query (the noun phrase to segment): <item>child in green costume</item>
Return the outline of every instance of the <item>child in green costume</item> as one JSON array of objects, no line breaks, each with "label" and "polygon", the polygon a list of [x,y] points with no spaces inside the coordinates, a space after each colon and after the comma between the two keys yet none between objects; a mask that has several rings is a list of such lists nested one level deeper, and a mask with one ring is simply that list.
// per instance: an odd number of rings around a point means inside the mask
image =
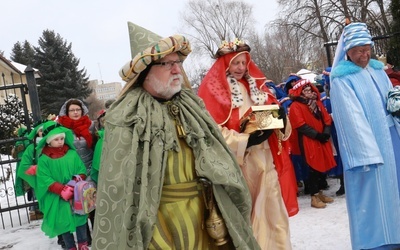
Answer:
[{"label": "child in green costume", "polygon": [[[36,194],[38,199],[40,208],[44,215],[41,229],[45,234],[51,238],[61,234],[68,249],[83,250],[89,249],[87,245],[87,232],[86,227],[87,219],[87,215],[74,214],[70,206],[74,195],[73,189],[75,176],[79,175],[82,179],[86,178],[86,169],[73,144],[73,135],[71,130],[62,126],[55,122],[47,123],[43,126],[43,139],[38,143],[37,150],[42,152],[35,171],[35,165],[26,171],[32,173],[36,172],[37,182]],[[78,249],[76,246],[73,232],[76,232],[78,244]]]}]

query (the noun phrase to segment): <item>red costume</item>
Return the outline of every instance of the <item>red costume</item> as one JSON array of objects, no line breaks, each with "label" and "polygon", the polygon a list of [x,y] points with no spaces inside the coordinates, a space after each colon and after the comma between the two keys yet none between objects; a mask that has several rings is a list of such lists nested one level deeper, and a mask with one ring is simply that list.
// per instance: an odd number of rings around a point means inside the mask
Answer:
[{"label": "red costume", "polygon": [[[317,132],[322,133],[325,126],[331,126],[332,120],[329,114],[320,100],[320,95],[316,87],[312,84],[308,84],[317,95],[316,104],[322,115],[320,119],[317,119],[310,110],[309,105],[294,100],[290,107],[289,115],[292,127],[296,129],[306,124],[316,130]],[[318,171],[323,173],[336,166],[336,163],[333,156],[332,146],[331,143],[322,143],[316,140],[306,136],[302,136],[302,145],[299,147],[304,149],[304,156],[306,161],[309,166]],[[300,97],[303,87],[299,87],[291,90],[290,95],[293,97]]]},{"label": "red costume", "polygon": [[[198,95],[203,99],[207,109],[218,124],[228,144],[237,157],[249,186],[253,202],[253,214],[252,219],[254,233],[262,249],[291,249],[288,222],[284,216],[292,216],[298,213],[297,190],[296,180],[289,152],[288,142],[278,139],[277,133],[273,133],[263,145],[258,145],[245,148],[249,135],[240,132],[240,117],[249,105],[257,105],[249,98],[251,85],[244,77],[237,81],[242,93],[244,101],[243,105],[239,107],[233,107],[231,86],[228,82],[227,73],[231,62],[240,54],[246,54],[247,73],[255,82],[258,90],[267,94],[265,104],[279,104],[274,95],[264,85],[266,78],[261,71],[251,59],[247,50],[239,52],[233,52],[219,57],[213,65],[203,80],[199,88]],[[273,205],[269,203],[269,209],[266,201],[263,192],[280,194],[280,202],[270,194],[267,202],[277,203]],[[283,216],[279,204],[283,201],[283,211]],[[265,217],[277,217],[275,226],[275,218],[266,219]],[[258,215],[262,213],[268,215]]]}]

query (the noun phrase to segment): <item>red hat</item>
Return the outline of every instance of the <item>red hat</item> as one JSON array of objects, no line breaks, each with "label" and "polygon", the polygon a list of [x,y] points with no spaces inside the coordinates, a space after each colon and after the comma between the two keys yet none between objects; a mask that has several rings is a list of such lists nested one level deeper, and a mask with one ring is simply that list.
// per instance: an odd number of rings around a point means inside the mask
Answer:
[{"label": "red hat", "polygon": [[289,90],[289,95],[292,97],[297,97],[301,96],[302,92],[302,90],[305,88],[303,87],[309,86],[311,87],[313,92],[317,93],[318,97],[319,100],[320,98],[320,94],[316,86],[311,83],[309,79],[301,79],[295,82],[297,83],[293,86],[293,88]]}]

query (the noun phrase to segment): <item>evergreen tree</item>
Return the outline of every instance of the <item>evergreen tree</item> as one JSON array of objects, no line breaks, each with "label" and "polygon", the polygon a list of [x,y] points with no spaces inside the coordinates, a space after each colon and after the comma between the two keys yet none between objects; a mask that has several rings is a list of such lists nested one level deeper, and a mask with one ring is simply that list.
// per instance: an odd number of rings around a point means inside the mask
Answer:
[{"label": "evergreen tree", "polygon": [[74,55],[71,50],[72,44],[67,44],[60,35],[50,30],[45,30],[38,42],[39,47],[35,47],[35,67],[39,69],[42,75],[42,76],[38,81],[39,86],[38,90],[41,108],[44,115],[53,114],[58,115],[59,110],[65,101],[71,98],[77,98],[82,100],[89,96],[92,91],[89,87],[89,83],[85,68],[78,70],[79,60]]},{"label": "evergreen tree", "polygon": [[[23,108],[23,104],[21,100],[14,94],[8,94],[4,100],[4,104],[0,104],[0,139],[7,139],[15,136],[13,133],[16,128],[21,124],[25,125],[25,114]],[[29,118],[32,125],[33,121],[32,114],[29,114]]]},{"label": "evergreen tree", "polygon": [[33,66],[34,64],[34,59],[35,51],[33,47],[26,39],[23,44],[23,45],[19,42],[15,43],[12,49],[11,56],[10,54],[10,59],[15,62],[20,63],[25,65],[29,65]]},{"label": "evergreen tree", "polygon": [[400,47],[400,0],[392,0],[390,5],[390,9],[392,16],[391,31],[394,35],[390,40],[390,49],[388,53],[387,58],[388,63],[392,64],[393,65],[398,69],[396,70],[400,70],[399,66],[400,64],[400,53],[399,55]]}]

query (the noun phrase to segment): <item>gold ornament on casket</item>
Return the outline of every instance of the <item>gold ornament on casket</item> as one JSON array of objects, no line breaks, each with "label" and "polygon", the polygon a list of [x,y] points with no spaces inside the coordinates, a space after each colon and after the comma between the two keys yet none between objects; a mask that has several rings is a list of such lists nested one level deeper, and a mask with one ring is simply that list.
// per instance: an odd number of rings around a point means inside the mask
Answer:
[{"label": "gold ornament on casket", "polygon": [[251,106],[242,117],[240,120],[240,131],[246,133],[250,134],[257,130],[261,130],[280,129],[284,127],[283,119],[279,119],[279,105],[272,104],[272,105]]}]

